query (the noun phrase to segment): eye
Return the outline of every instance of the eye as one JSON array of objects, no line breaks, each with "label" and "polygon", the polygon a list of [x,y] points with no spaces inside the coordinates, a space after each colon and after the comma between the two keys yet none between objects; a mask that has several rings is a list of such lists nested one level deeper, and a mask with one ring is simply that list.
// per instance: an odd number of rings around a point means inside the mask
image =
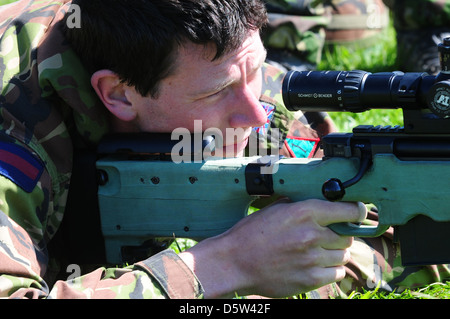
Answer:
[{"label": "eye", "polygon": [[207,96],[208,97],[214,97],[220,95],[223,90],[224,89],[217,91]]},{"label": "eye", "polygon": [[205,97],[207,99],[217,99],[224,95],[226,92],[228,87],[224,87],[226,88],[223,88],[213,93],[212,93]]}]

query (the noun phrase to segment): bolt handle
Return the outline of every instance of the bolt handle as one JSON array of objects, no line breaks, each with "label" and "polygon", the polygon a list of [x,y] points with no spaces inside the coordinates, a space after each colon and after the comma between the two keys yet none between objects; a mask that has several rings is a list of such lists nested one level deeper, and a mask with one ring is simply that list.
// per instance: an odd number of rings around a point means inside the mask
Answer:
[{"label": "bolt handle", "polygon": [[323,184],[322,189],[322,193],[325,198],[326,199],[333,202],[342,200],[345,194],[345,187],[341,181],[339,179],[335,178],[330,178],[332,179],[329,179]]}]

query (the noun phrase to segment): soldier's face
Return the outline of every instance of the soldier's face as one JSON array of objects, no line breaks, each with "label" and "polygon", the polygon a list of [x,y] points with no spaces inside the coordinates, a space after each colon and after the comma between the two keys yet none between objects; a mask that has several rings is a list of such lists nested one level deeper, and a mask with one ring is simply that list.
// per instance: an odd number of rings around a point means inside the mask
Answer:
[{"label": "soldier's face", "polygon": [[[175,73],[162,81],[158,97],[154,99],[136,94],[131,101],[135,107],[138,115],[136,121],[139,130],[149,132],[171,132],[178,128],[187,128],[190,132],[194,132],[195,126],[194,120],[200,121],[203,131],[209,128],[217,128],[222,132],[225,147],[224,151],[227,156],[236,156],[240,154],[247,144],[252,127],[263,126],[267,120],[267,116],[259,101],[262,87],[262,75],[261,68],[266,56],[266,52],[262,43],[258,32],[254,32],[246,40],[240,48],[216,61],[211,61],[216,52],[213,47],[188,43],[181,48],[177,61],[177,68]],[[243,134],[232,139],[227,138],[227,129],[239,129]]]}]

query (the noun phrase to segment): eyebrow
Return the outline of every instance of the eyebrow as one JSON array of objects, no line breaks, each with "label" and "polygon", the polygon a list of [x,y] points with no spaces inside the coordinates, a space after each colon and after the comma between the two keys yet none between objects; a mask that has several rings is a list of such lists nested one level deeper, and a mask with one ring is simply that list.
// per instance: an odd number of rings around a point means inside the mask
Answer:
[{"label": "eyebrow", "polygon": [[[229,79],[224,81],[217,83],[213,86],[197,92],[192,95],[201,98],[222,90],[230,85],[236,81],[233,79]],[[249,74],[253,73],[262,68],[267,56],[267,51],[268,50],[264,49],[264,53],[261,55],[259,60],[255,67],[254,66]]]}]

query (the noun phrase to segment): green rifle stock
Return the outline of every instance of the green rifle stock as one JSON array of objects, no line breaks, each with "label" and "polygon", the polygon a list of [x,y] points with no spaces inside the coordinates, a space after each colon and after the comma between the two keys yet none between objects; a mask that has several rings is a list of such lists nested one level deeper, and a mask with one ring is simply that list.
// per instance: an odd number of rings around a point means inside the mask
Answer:
[{"label": "green rifle stock", "polygon": [[450,85],[449,64],[450,38],[440,45],[442,72],[436,76],[419,73],[386,72],[373,74],[362,71],[337,71],[289,72],[283,82],[283,98],[288,109],[307,111],[343,111],[360,112],[375,108],[403,108],[404,127],[359,126],[350,133],[333,133],[323,138],[322,145],[325,156],[321,159],[272,158],[260,157],[217,159],[175,163],[165,154],[171,152],[170,135],[144,135],[123,137],[119,142],[113,139],[102,144],[99,151],[102,155],[97,162],[97,169],[101,177],[98,192],[102,230],[105,241],[107,261],[117,263],[123,261],[123,248],[139,246],[152,237],[184,237],[200,239],[223,233],[246,216],[249,207],[255,198],[276,194],[289,197],[294,201],[317,199],[356,201],[373,204],[378,208],[379,226],[336,224],[329,226],[340,234],[349,236],[374,237],[381,235],[392,225],[395,229],[395,236],[400,241],[403,265],[433,264],[450,262],[450,210],[449,206],[450,182]]},{"label": "green rifle stock", "polygon": [[[130,159],[127,155],[109,155],[96,162],[105,182],[98,191],[103,234],[106,245],[107,259],[111,262],[122,262],[122,247],[139,246],[151,237],[185,237],[199,239],[217,235],[227,230],[245,216],[252,201],[261,196],[276,194],[287,196],[295,201],[310,199],[326,199],[324,194],[337,193],[346,201],[358,201],[375,204],[379,212],[379,223],[378,227],[347,224],[337,224],[329,226],[340,234],[364,237],[374,237],[383,234],[389,226],[412,225],[416,217],[425,216],[433,221],[434,226],[429,229],[419,223],[417,228],[428,232],[427,236],[435,235],[435,224],[447,225],[446,231],[440,235],[448,238],[450,212],[447,204],[450,185],[447,179],[450,175],[450,141],[433,141],[433,146],[446,151],[440,156],[434,153],[431,158],[409,156],[401,145],[403,154],[396,156],[396,149],[392,149],[393,139],[398,139],[398,134],[387,128],[382,132],[372,127],[358,127],[359,133],[347,134],[332,134],[324,138],[325,159],[302,159],[282,158],[269,165],[264,157],[213,159],[200,162],[175,163],[169,160],[138,158],[135,153]],[[410,256],[411,261],[403,260],[408,264],[445,262],[450,256],[440,243],[437,250],[442,257]],[[361,163],[365,161],[363,153],[373,148],[387,149],[368,157],[370,164],[362,176],[358,177],[361,173]],[[336,180],[351,181],[355,176],[358,180],[354,186],[345,188],[345,194],[334,186]],[[413,235],[416,240],[424,240],[430,254],[429,239],[407,231],[406,227],[399,227],[400,235]],[[366,141],[379,142],[378,136],[386,143],[370,145]]]}]

